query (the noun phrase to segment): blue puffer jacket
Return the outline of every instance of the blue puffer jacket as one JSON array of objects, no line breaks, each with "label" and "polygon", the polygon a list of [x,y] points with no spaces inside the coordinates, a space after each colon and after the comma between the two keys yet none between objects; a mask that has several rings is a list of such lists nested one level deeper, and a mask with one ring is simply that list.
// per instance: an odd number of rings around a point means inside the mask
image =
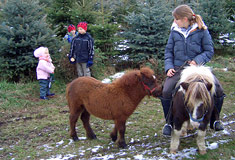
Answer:
[{"label": "blue puffer jacket", "polygon": [[[72,34],[71,33],[67,33],[64,37],[64,39],[65,39],[70,43],[71,43],[73,38],[74,38]],[[78,33],[78,32],[76,32],[75,34],[77,37]]]},{"label": "blue puffer jacket", "polygon": [[93,61],[94,51],[94,41],[90,34],[88,33],[84,33],[86,34],[79,34],[75,37],[73,39],[71,45],[70,53],[69,57],[74,57],[76,59],[76,63],[87,63],[89,61]]},{"label": "blue puffer jacket", "polygon": [[166,74],[169,69],[172,69],[176,66],[180,66],[184,64],[184,62],[190,60],[190,61],[194,60],[197,64],[204,64],[209,61],[212,57],[214,53],[213,44],[211,37],[208,31],[209,30],[202,30],[198,29],[197,24],[194,24],[191,29],[188,33],[182,32],[180,28],[174,23],[173,22],[172,28],[165,51],[165,70]]}]

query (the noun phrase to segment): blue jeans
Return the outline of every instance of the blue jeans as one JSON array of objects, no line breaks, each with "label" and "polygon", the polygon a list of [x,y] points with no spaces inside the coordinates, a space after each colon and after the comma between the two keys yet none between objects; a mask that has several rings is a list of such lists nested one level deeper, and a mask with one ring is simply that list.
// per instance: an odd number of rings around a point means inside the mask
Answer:
[{"label": "blue jeans", "polygon": [[49,89],[49,79],[39,79],[40,91],[40,97],[44,97],[50,92]]}]

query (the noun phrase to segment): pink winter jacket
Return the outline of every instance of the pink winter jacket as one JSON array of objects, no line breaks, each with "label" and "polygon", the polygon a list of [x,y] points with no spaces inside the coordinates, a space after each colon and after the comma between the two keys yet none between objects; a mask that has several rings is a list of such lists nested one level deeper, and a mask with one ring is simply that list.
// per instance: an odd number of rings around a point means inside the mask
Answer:
[{"label": "pink winter jacket", "polygon": [[51,73],[54,73],[54,70],[55,68],[51,61],[47,61],[43,59],[39,59],[39,61],[38,65],[36,69],[37,75],[37,79],[45,79],[49,78]]},{"label": "pink winter jacket", "polygon": [[47,50],[49,54],[48,48],[44,47],[40,47],[38,48],[34,51],[34,56],[39,59],[38,65],[36,69],[37,75],[37,79],[47,79],[49,78],[51,73],[54,73],[54,69],[55,69],[54,65],[52,63],[52,59],[46,54],[45,54]]}]

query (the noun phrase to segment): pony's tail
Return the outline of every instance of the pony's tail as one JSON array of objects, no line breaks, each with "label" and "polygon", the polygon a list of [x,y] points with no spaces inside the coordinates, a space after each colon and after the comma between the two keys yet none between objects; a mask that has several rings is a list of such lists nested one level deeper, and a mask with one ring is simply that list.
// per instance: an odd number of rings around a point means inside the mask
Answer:
[{"label": "pony's tail", "polygon": [[67,102],[69,97],[69,92],[70,84],[71,83],[67,84],[66,89],[66,96]]},{"label": "pony's tail", "polygon": [[190,89],[189,87],[185,95],[185,102],[187,106],[193,106],[198,102],[196,101],[200,100],[202,101],[204,106],[206,107],[210,107],[212,103],[211,100],[211,96],[206,87],[205,84],[204,84],[200,82],[196,83],[194,83],[190,85]]}]

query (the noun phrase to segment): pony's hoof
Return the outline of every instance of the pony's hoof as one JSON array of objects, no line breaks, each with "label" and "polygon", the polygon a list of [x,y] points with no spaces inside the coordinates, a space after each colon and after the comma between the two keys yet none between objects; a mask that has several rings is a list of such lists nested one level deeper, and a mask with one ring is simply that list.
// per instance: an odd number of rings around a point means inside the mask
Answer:
[{"label": "pony's hoof", "polygon": [[90,136],[86,137],[89,139],[97,139],[96,135],[92,135]]},{"label": "pony's hoof", "polygon": [[72,136],[72,138],[74,141],[78,141],[79,140],[77,136]]},{"label": "pony's hoof", "polygon": [[215,122],[214,123],[214,129],[215,131],[219,131],[224,130],[224,128],[221,122],[217,121]]},{"label": "pony's hoof", "polygon": [[205,155],[207,153],[206,150],[199,150],[200,155]]},{"label": "pony's hoof", "polygon": [[117,136],[114,136],[110,135],[111,138],[114,143],[117,139]]},{"label": "pony's hoof", "polygon": [[170,150],[171,155],[172,154],[176,154],[177,150]]},{"label": "pony's hoof", "polygon": [[125,149],[123,148],[127,148],[127,144],[125,143],[119,143],[118,147],[119,145],[119,147]]},{"label": "pony's hoof", "polygon": [[182,137],[186,137],[187,136],[187,132],[185,131],[183,132],[182,132],[180,136]]}]

